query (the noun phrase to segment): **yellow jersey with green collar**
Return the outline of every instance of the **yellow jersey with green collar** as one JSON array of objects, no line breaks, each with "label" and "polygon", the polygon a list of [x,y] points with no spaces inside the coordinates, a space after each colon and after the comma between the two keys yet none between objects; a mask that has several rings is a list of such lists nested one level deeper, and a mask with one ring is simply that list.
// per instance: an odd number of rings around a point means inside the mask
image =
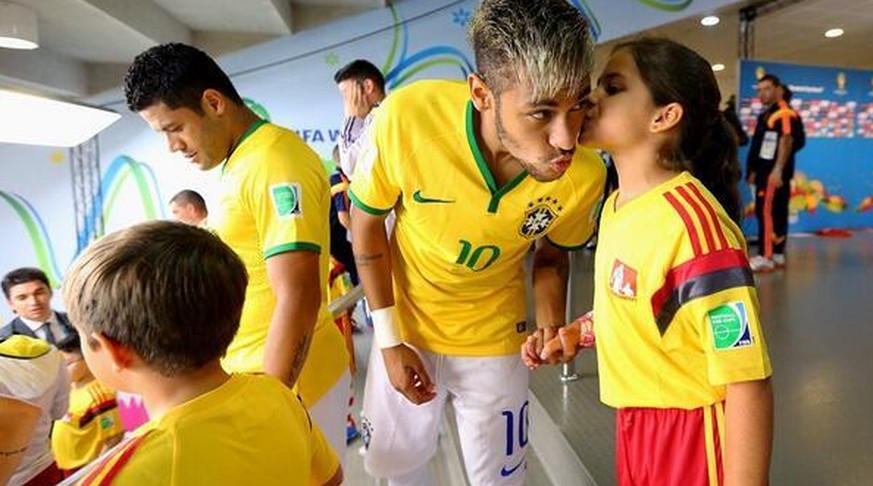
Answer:
[{"label": "yellow jersey with green collar", "polygon": [[294,132],[268,123],[258,122],[249,129],[222,168],[221,206],[214,219],[210,214],[210,224],[225,243],[239,255],[247,268],[249,279],[239,330],[228,350],[223,363],[226,369],[235,372],[263,372],[264,350],[268,331],[276,302],[267,274],[266,259],[286,251],[312,251],[319,254],[320,282],[322,290],[322,303],[308,355],[297,384],[298,390],[305,403],[311,406],[333,386],[348,367],[348,356],[341,333],[334,324],[327,307],[328,300],[327,281],[329,270],[329,220],[330,192],[327,176],[319,157]]},{"label": "yellow jersey with green collar", "polygon": [[594,313],[601,400],[609,406],[694,409],[725,400],[725,384],[763,379],[771,375],[771,367],[759,317],[759,305],[741,231],[701,182],[685,172],[640,196],[616,210],[614,206],[618,191],[606,200],[601,217],[595,266]]},{"label": "yellow jersey with green collar", "polygon": [[497,187],[477,144],[474,131],[474,111],[466,83],[450,81],[421,81],[392,93],[377,110],[348,193],[358,209],[377,215],[395,210],[397,218],[391,243],[395,303],[405,341],[419,348],[447,355],[470,356],[496,356],[517,353],[531,327],[526,322],[524,258],[536,239],[544,238],[565,249],[579,249],[591,236],[605,180],[605,166],[596,153],[580,147],[566,173],[560,179],[542,184],[523,172],[503,187]]},{"label": "yellow jersey with green collar", "polygon": [[208,485],[222,486],[287,484],[304,486],[325,484],[336,472],[339,465],[337,456],[295,394],[272,376],[232,375],[224,384],[173,408],[138,428],[133,435],[96,464],[76,484],[80,486],[116,485],[162,485],[173,486]]}]

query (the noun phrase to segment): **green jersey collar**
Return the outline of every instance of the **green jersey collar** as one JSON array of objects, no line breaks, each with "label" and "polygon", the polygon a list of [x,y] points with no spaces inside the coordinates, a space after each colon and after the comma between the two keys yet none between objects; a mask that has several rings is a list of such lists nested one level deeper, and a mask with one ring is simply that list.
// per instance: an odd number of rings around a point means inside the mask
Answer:
[{"label": "green jersey collar", "polygon": [[474,107],[472,101],[468,101],[466,112],[466,126],[467,140],[478,168],[483,177],[492,197],[488,207],[488,212],[496,214],[501,198],[518,185],[529,175],[525,169],[501,188],[497,187],[496,180],[490,170],[484,158],[480,149],[475,135],[474,120]]},{"label": "green jersey collar", "polygon": [[250,136],[259,128],[263,125],[267,124],[268,122],[260,118],[255,121],[248,127],[234,146],[231,150],[228,156],[225,161],[222,165],[222,174],[226,168],[227,164],[232,157],[237,148]]}]

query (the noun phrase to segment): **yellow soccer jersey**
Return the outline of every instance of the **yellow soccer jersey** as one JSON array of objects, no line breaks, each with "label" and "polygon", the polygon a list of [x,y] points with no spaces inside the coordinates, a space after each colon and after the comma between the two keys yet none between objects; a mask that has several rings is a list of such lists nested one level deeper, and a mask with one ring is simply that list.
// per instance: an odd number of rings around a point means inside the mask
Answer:
[{"label": "yellow soccer jersey", "polygon": [[117,405],[115,391],[96,380],[93,380],[83,387],[70,389],[69,410],[64,419],[54,422],[51,437],[52,450],[58,465],[61,469],[74,469],[84,466],[98,457],[109,439],[124,433]]},{"label": "yellow soccer jersey", "polygon": [[339,465],[337,458],[316,425],[312,423],[300,400],[273,376],[232,375],[229,380],[218,388],[172,409],[162,417],[153,420],[137,429],[134,438],[120,445],[118,449],[89,472],[78,484],[83,485],[149,485],[188,486],[197,484],[210,485],[300,485],[323,484],[335,474]]},{"label": "yellow soccer jersey", "polygon": [[348,366],[348,357],[341,334],[334,324],[327,308],[329,263],[329,220],[330,192],[327,176],[319,157],[293,132],[271,124],[261,122],[250,129],[222,168],[221,210],[214,217],[210,214],[210,223],[222,239],[241,257],[247,268],[249,279],[239,330],[228,349],[224,364],[230,372],[262,372],[266,339],[276,301],[267,276],[266,258],[288,251],[313,251],[319,253],[322,303],[307,359],[297,384],[298,390],[305,403],[312,405],[333,386]]},{"label": "yellow soccer jersey", "polygon": [[742,234],[708,190],[689,173],[682,173],[615,210],[616,192],[604,202],[595,261],[595,288],[594,311],[602,402],[614,407],[695,408],[719,402],[725,398],[725,384],[766,378],[772,373],[767,348],[759,320],[759,306]]},{"label": "yellow soccer jersey", "polygon": [[525,321],[524,256],[535,240],[544,236],[557,246],[575,250],[588,240],[593,230],[597,204],[603,193],[605,167],[597,153],[579,148],[568,171],[558,180],[541,184],[524,172],[499,189],[478,147],[474,132],[474,110],[466,83],[447,81],[422,81],[392,93],[379,107],[358,167],[349,194],[357,208],[376,215],[395,209],[397,218],[391,245],[395,302],[405,341],[424,349],[447,355],[474,356],[493,356],[517,353],[530,328]]}]

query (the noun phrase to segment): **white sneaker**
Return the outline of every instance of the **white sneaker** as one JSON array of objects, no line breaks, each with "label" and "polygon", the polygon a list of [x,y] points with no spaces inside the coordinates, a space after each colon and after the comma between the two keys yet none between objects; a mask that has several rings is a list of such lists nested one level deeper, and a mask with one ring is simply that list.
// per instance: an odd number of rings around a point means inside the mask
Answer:
[{"label": "white sneaker", "polygon": [[784,254],[774,254],[772,259],[774,264],[775,269],[780,269],[785,268],[786,264],[786,259]]},{"label": "white sneaker", "polygon": [[758,273],[764,273],[771,272],[775,269],[775,265],[774,261],[763,256],[759,255],[751,258],[749,262],[751,268],[753,272]]}]

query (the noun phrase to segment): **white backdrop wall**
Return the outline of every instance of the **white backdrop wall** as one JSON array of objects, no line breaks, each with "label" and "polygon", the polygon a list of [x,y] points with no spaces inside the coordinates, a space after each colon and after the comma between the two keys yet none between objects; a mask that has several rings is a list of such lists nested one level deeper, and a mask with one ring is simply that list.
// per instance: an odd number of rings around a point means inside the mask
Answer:
[{"label": "white backdrop wall", "polygon": [[[328,158],[338,135],[343,107],[332,79],[337,68],[357,58],[366,58],[384,70],[390,89],[424,78],[464,78],[473,68],[473,58],[466,39],[466,26],[477,2],[473,0],[411,0],[398,2],[393,8],[380,9],[271,42],[219,59],[243,97],[263,108],[273,122],[296,130],[323,157]],[[0,274],[24,265],[43,267],[56,285],[77,253],[77,237],[76,230],[67,150],[0,144],[0,226],[3,234],[0,255]],[[103,195],[101,204],[93,204],[93,213],[102,216],[108,232],[148,219],[167,217],[166,200],[181,189],[190,188],[202,193],[211,207],[215,197],[217,171],[202,173],[179,157],[169,154],[165,142],[136,115],[128,113],[120,89],[88,100],[125,114],[122,119],[99,135]],[[695,14],[704,13],[734,2],[719,0],[567,0],[588,16],[594,32],[601,42]],[[6,307],[0,305],[0,323],[12,317]]]}]

